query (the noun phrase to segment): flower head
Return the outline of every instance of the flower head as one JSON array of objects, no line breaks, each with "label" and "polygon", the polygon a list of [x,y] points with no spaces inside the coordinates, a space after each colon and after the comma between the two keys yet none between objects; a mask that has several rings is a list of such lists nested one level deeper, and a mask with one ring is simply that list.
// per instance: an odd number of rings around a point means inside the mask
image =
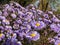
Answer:
[{"label": "flower head", "polygon": [[50,25],[51,30],[53,30],[55,32],[59,33],[60,32],[60,28],[57,26],[58,25],[54,23]]},{"label": "flower head", "polygon": [[0,33],[0,41],[5,38],[5,35],[2,33]]},{"label": "flower head", "polygon": [[10,24],[9,20],[5,19],[1,21],[3,22],[1,23],[6,24]]},{"label": "flower head", "polygon": [[42,29],[46,27],[46,24],[42,21],[34,21],[32,22],[31,23],[32,27],[36,30],[38,30]]},{"label": "flower head", "polygon": [[31,31],[27,33],[26,32],[26,36],[25,34],[26,38],[27,38],[34,41],[37,41],[40,37],[39,33],[35,31]]},{"label": "flower head", "polygon": [[55,45],[60,45],[60,40],[56,40],[54,44]]}]

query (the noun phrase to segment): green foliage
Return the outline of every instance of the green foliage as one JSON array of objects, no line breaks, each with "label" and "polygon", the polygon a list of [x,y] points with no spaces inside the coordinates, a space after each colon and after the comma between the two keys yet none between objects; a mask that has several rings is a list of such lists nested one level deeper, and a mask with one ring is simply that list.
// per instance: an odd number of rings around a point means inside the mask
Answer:
[{"label": "green foliage", "polygon": [[49,3],[52,10],[57,10],[55,11],[60,10],[60,0],[50,0],[50,2]]}]

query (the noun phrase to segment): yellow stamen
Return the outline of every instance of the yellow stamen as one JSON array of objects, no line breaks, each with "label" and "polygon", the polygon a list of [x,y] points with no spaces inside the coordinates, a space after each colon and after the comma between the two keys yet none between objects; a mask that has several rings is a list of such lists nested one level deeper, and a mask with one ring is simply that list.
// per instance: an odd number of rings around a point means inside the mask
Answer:
[{"label": "yellow stamen", "polygon": [[60,43],[57,44],[60,45]]},{"label": "yellow stamen", "polygon": [[37,35],[33,33],[29,36],[35,37]]},{"label": "yellow stamen", "polygon": [[0,34],[0,37],[4,36],[2,35],[4,34]]},{"label": "yellow stamen", "polygon": [[36,23],[36,26],[40,26],[40,23]]}]

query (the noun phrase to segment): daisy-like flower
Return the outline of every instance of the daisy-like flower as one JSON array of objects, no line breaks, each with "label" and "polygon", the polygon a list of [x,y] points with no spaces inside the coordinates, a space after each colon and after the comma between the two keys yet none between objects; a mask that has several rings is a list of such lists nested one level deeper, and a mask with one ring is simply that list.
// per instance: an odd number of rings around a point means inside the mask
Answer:
[{"label": "daisy-like flower", "polygon": [[59,33],[60,31],[60,29],[57,25],[57,24],[52,23],[50,26],[51,30],[53,30],[55,32]]},{"label": "daisy-like flower", "polygon": [[14,19],[17,17],[16,14],[11,14],[11,17]]},{"label": "daisy-like flower", "polygon": [[10,24],[9,20],[5,19],[1,21],[3,22],[1,23],[6,24]]},{"label": "daisy-like flower", "polygon": [[0,33],[0,41],[5,38],[5,35],[2,33]]},{"label": "daisy-like flower", "polygon": [[31,40],[36,41],[39,39],[40,39],[40,34],[38,32],[34,31],[29,31],[31,32],[26,33],[25,37],[26,35],[26,39],[27,38]]},{"label": "daisy-like flower", "polygon": [[43,14],[44,18],[50,19],[49,18],[48,14]]},{"label": "daisy-like flower", "polygon": [[3,14],[3,16],[7,17],[8,16],[8,12],[6,11],[4,11]]},{"label": "daisy-like flower", "polygon": [[54,44],[55,45],[60,45],[60,40],[56,40]]},{"label": "daisy-like flower", "polygon": [[60,22],[60,21],[54,14],[53,17],[51,20],[54,22]]},{"label": "daisy-like flower", "polygon": [[44,18],[43,20],[45,23],[45,24],[49,25],[53,22],[52,21]]},{"label": "daisy-like flower", "polygon": [[16,21],[18,24],[22,24],[22,20],[21,19],[17,19]]},{"label": "daisy-like flower", "polygon": [[48,14],[52,14],[53,16],[53,12],[52,11],[48,11]]},{"label": "daisy-like flower", "polygon": [[32,17],[33,13],[31,12],[27,12],[26,14],[29,18],[29,16]]},{"label": "daisy-like flower", "polygon": [[22,31],[20,32],[18,32],[18,33],[20,40],[23,40],[24,38],[25,33]]},{"label": "daisy-like flower", "polygon": [[4,20],[6,18],[4,16],[0,16],[0,20]]},{"label": "daisy-like flower", "polygon": [[14,41],[15,40],[17,36],[16,33],[12,33],[8,38],[12,40],[10,41]]},{"label": "daisy-like flower", "polygon": [[6,39],[5,42],[2,43],[2,45],[22,45],[22,43],[21,42],[17,40],[11,41],[11,39]]},{"label": "daisy-like flower", "polygon": [[13,29],[19,29],[19,24],[14,24],[13,27]]},{"label": "daisy-like flower", "polygon": [[60,40],[60,33],[59,33],[55,36],[54,37],[55,40]]},{"label": "daisy-like flower", "polygon": [[34,21],[32,22],[31,23],[32,27],[36,30],[38,29],[39,30],[46,27],[46,24],[42,21]]},{"label": "daisy-like flower", "polygon": [[8,30],[13,28],[10,26],[5,26],[5,30]]}]

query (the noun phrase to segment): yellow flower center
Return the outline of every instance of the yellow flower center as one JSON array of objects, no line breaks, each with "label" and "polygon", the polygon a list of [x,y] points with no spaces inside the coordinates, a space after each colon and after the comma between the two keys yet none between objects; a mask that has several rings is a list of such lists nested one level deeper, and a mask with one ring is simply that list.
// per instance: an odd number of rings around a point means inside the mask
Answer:
[{"label": "yellow flower center", "polygon": [[57,44],[60,45],[60,43]]},{"label": "yellow flower center", "polygon": [[4,36],[2,35],[4,34],[0,34],[0,37]]},{"label": "yellow flower center", "polygon": [[33,33],[29,36],[35,37],[37,35]]},{"label": "yellow flower center", "polygon": [[36,26],[40,26],[40,23],[36,23]]}]

